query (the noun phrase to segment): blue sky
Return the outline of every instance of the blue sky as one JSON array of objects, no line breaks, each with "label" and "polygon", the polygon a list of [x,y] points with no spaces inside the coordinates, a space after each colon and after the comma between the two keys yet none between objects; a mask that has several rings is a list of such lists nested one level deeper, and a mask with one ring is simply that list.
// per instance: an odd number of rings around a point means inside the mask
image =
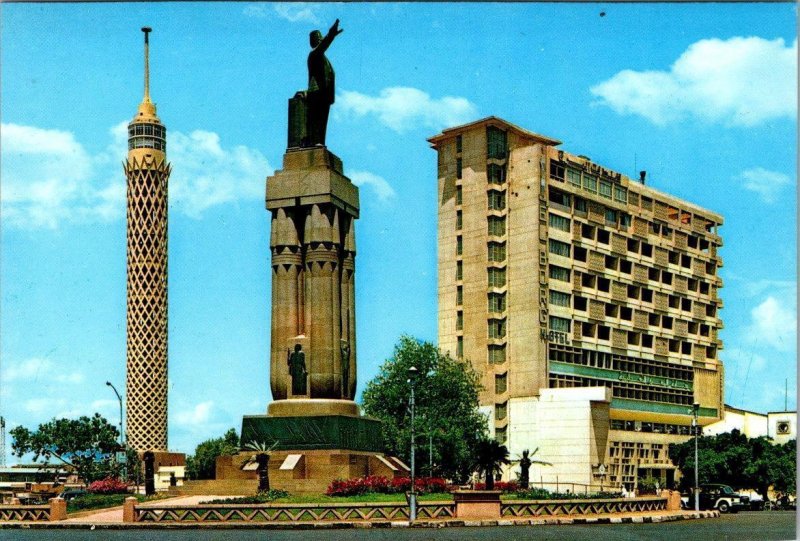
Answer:
[{"label": "blue sky", "polygon": [[0,43],[0,199],[0,412],[11,427],[99,411],[116,423],[119,408],[107,380],[125,389],[125,314],[124,129],[142,98],[142,26],[151,25],[151,93],[169,133],[168,156],[174,168],[170,182],[169,265],[170,448],[191,453],[198,442],[240,425],[242,415],[264,412],[269,401],[269,222],[263,203],[265,178],[280,166],[286,143],[286,100],[306,85],[307,32],[328,28],[338,16],[344,30],[327,53],[337,72],[337,95],[328,132],[328,147],[343,160],[346,174],[361,186],[361,218],[357,224],[357,314],[359,391],[375,373],[402,333],[436,341],[436,154],[424,140],[446,127],[492,115],[563,141],[563,148],[633,177],[645,168],[651,185],[724,215],[723,239],[725,402],[761,412],[784,409],[784,382],[788,377],[790,408],[796,408],[796,205],[797,33],[795,4],[378,4],[117,3],[111,4],[3,4]]}]

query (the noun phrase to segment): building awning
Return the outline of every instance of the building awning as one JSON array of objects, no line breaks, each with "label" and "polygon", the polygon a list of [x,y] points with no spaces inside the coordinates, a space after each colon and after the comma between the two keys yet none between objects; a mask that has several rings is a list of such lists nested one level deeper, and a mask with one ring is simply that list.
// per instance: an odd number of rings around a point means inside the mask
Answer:
[{"label": "building awning", "polygon": [[303,455],[301,454],[289,454],[283,462],[279,469],[282,470],[293,470],[301,459]]}]

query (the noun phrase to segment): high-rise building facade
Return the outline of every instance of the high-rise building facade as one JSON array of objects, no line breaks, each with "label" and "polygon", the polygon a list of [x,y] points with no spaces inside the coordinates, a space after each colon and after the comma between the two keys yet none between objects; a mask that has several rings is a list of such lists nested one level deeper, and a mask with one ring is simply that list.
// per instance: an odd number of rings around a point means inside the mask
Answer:
[{"label": "high-rise building facade", "polygon": [[144,72],[144,97],[128,127],[128,157],[123,165],[127,181],[127,376],[126,388],[127,436],[128,445],[138,451],[167,451],[167,434],[167,221],[168,181],[171,169],[166,157],[166,129],[156,114],[156,107],[149,95],[149,28],[145,27]]},{"label": "high-rise building facade", "polygon": [[643,174],[639,182],[558,148],[560,141],[526,131],[495,116],[446,130],[429,140],[438,154],[438,254],[439,348],[470,362],[482,377],[481,405],[489,418],[490,432],[516,456],[524,449],[540,449],[537,457],[552,464],[534,468],[531,478],[590,486],[635,486],[638,479],[651,476],[671,484],[675,471],[667,455],[668,444],[689,438],[696,402],[700,426],[719,420],[723,407],[723,366],[720,359],[719,276],[722,216],[647,186]]}]

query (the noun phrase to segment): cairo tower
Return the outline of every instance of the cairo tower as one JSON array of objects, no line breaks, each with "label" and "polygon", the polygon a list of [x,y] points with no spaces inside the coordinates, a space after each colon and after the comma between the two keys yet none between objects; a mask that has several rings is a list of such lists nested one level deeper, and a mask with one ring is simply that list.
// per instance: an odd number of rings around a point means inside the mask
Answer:
[{"label": "cairo tower", "polygon": [[128,126],[128,156],[123,165],[127,181],[127,420],[127,437],[129,446],[140,451],[167,451],[167,363],[168,357],[167,342],[168,320],[167,297],[167,221],[168,181],[171,169],[166,157],[166,129],[156,114],[156,108],[149,95],[149,28],[144,27],[144,96],[135,116]]}]

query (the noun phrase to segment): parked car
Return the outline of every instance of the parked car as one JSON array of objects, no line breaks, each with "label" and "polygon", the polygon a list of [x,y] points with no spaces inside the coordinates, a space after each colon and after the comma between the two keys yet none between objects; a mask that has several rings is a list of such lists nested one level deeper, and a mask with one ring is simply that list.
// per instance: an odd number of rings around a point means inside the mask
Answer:
[{"label": "parked car", "polygon": [[[736,513],[741,510],[750,508],[750,500],[748,496],[741,495],[737,493],[728,485],[716,484],[705,484],[700,486],[699,508],[702,510],[715,509],[723,513]],[[694,509],[694,498],[691,494],[690,496],[682,498],[682,502],[685,508],[690,509]]]},{"label": "parked car", "polygon": [[63,491],[60,495],[60,497],[67,501],[86,495],[87,491],[83,489],[75,488],[70,488],[72,489],[67,489]]}]

